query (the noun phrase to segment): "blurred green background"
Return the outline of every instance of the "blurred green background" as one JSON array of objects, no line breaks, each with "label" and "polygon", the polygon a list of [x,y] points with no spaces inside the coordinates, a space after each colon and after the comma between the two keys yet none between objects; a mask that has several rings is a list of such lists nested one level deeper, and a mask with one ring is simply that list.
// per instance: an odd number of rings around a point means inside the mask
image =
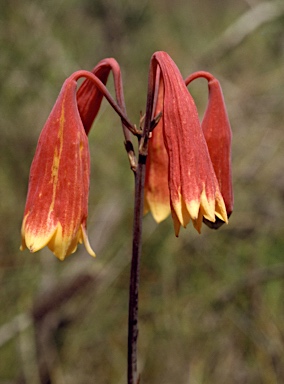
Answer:
[{"label": "blurred green background", "polygon": [[[143,251],[141,266],[139,319],[140,323],[138,364],[142,383],[225,384],[279,384],[284,382],[284,240],[283,221],[284,177],[283,172],[284,6],[282,1],[236,0],[153,0],[120,0],[12,0],[0,2],[0,127],[1,131],[0,206],[0,383],[57,384],[126,384],[128,286],[133,208],[133,179],[123,145],[123,137],[118,118],[105,101],[90,135],[92,169],[88,225],[91,243],[98,257],[93,260],[82,246],[62,264],[46,249],[34,254],[19,251],[21,222],[25,203],[29,170],[39,134],[55,101],[64,79],[77,69],[90,69],[104,57],[115,57],[120,64],[123,76],[126,103],[130,119],[138,124],[140,110],[145,111],[148,69],[151,55],[157,50],[166,50],[179,67],[184,77],[199,69],[212,72],[221,81],[233,132],[233,167],[235,206],[229,225],[216,232],[205,227],[199,236],[190,224],[176,240],[170,218],[158,226],[149,215],[144,218]],[[202,117],[207,100],[207,83],[198,79],[190,87]],[[107,85],[113,93],[112,78]]]}]

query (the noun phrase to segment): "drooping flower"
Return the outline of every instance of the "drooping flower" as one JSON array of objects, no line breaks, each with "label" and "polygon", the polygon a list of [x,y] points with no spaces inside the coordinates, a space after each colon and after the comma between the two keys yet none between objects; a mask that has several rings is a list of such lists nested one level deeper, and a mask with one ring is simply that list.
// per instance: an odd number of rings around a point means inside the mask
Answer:
[{"label": "drooping flower", "polygon": [[[234,202],[232,183],[231,160],[231,148],[232,134],[229,120],[220,83],[214,76],[207,72],[201,71],[192,74],[185,80],[186,86],[195,79],[202,77],[208,80],[208,88],[209,94],[207,107],[202,121],[201,125],[215,173],[218,181],[220,190],[226,207],[227,215],[229,217],[233,210],[233,200]],[[216,221],[213,223],[205,219],[204,221],[209,227],[217,229],[225,222],[216,216]]]},{"label": "drooping flower", "polygon": [[[176,65],[166,52],[156,52],[153,56],[151,61],[150,76],[155,77],[151,72],[157,71],[157,66],[161,72],[161,80],[163,85],[162,108],[162,116],[160,123],[162,127],[164,144],[168,155],[168,182],[170,206],[176,235],[178,235],[181,225],[186,227],[191,219],[194,226],[200,232],[203,217],[210,222],[215,222],[215,216],[227,223],[227,216],[225,206],[209,154],[207,146],[199,121],[197,110],[193,100]],[[151,162],[146,161],[146,190],[152,190],[147,173],[151,171]],[[149,154],[152,159],[156,155],[153,146],[149,146]],[[155,137],[155,127],[150,142]],[[153,81],[149,88],[154,86]],[[150,88],[149,92],[154,93]]]},{"label": "drooping flower", "polygon": [[[31,252],[37,251],[47,245],[60,260],[64,260],[69,255],[75,251],[78,243],[84,243],[87,250],[92,256],[96,256],[89,244],[86,228],[86,224],[88,212],[88,203],[90,168],[90,160],[87,135],[104,96],[120,117],[124,127],[135,132],[135,127],[129,121],[124,110],[122,89],[118,89],[121,106],[117,104],[107,90],[105,85],[110,69],[116,66],[111,59],[105,59],[95,70],[96,75],[90,72],[81,70],[72,74],[64,83],[55,105],[41,133],[31,168],[28,192],[22,227],[22,244],[21,249],[29,248]],[[77,80],[82,77],[87,78],[81,89],[77,95]],[[118,68],[116,68],[116,81],[120,80]],[[88,97],[92,100],[92,105],[87,103]],[[85,109],[81,106],[86,102]],[[79,111],[78,103],[81,107]]]},{"label": "drooping flower", "polygon": [[61,260],[75,251],[78,243],[84,242],[86,248],[90,255],[96,256],[90,246],[86,230],[86,224],[88,213],[88,203],[90,164],[88,141],[77,107],[76,94],[77,83],[71,75],[64,83],[57,100],[40,135],[35,155],[31,166],[27,199],[22,227],[22,250],[27,247],[31,252],[36,252],[47,245],[55,255]]}]

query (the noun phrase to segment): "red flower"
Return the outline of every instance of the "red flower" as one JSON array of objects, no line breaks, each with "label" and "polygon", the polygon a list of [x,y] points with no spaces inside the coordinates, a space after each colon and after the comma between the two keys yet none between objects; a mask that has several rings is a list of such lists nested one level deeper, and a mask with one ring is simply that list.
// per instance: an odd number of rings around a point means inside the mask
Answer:
[{"label": "red flower", "polygon": [[22,250],[27,247],[32,252],[37,251],[47,245],[60,260],[75,252],[78,243],[84,243],[87,250],[93,257],[95,255],[89,243],[86,231],[86,224],[88,212],[88,202],[90,167],[88,140],[77,108],[76,93],[77,83],[71,75],[64,83],[55,105],[41,133],[31,168],[30,173],[28,193],[22,227]]},{"label": "red flower", "polygon": [[[207,78],[208,82],[209,95],[208,104],[201,125],[215,173],[218,181],[220,190],[224,200],[228,217],[230,216],[233,210],[233,200],[234,202],[232,183],[231,160],[231,147],[232,133],[221,87],[219,81],[208,72],[200,71],[189,76],[185,81],[187,86],[192,80],[201,77]],[[209,227],[218,229],[224,222],[217,217],[215,223],[204,221]]]},{"label": "red flower", "polygon": [[[29,248],[31,252],[37,251],[47,245],[61,261],[75,251],[78,243],[84,243],[87,250],[93,257],[95,255],[89,243],[86,231],[86,225],[88,210],[88,202],[90,167],[90,162],[87,135],[99,109],[103,95],[120,117],[124,128],[136,132],[136,128],[130,123],[125,113],[119,67],[113,59],[105,59],[93,70],[96,75],[87,71],[77,71],[65,81],[55,105],[41,133],[31,168],[28,193],[22,228],[22,244],[21,249]],[[117,96],[119,104],[114,101],[104,85],[111,68],[114,72]],[[77,94],[77,80],[81,77],[86,77]]]},{"label": "red flower", "polygon": [[[163,132],[163,140],[168,156],[168,166],[167,175],[170,205],[176,234],[177,236],[181,225],[186,227],[191,219],[197,231],[201,231],[202,217],[211,222],[215,222],[215,216],[227,223],[227,216],[225,206],[209,154],[206,142],[199,121],[195,104],[177,67],[166,52],[156,52],[151,59],[150,79],[155,77],[158,66],[161,72],[161,80],[163,92],[161,109],[162,115],[160,122]],[[152,149],[155,144],[156,126],[149,140],[154,142],[149,147],[150,161],[146,163],[146,181],[145,190],[146,196],[150,196],[148,191],[154,189],[150,179],[147,175],[151,172],[152,165],[160,160],[152,160],[156,156],[160,156]],[[150,83],[150,94],[154,94],[153,89],[155,82]],[[163,173],[166,178],[166,165]],[[148,205],[152,211],[151,205],[148,200]]]}]

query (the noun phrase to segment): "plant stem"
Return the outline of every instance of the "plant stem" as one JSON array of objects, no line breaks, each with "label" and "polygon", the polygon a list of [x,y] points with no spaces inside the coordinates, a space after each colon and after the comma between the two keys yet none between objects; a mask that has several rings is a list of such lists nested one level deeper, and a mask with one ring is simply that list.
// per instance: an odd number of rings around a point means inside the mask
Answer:
[{"label": "plant stem", "polygon": [[138,168],[135,174],[135,195],[134,212],[133,233],[132,256],[130,277],[129,300],[128,338],[128,384],[137,384],[138,380],[137,373],[137,350],[138,328],[138,301],[139,279],[140,255],[141,257],[142,225],[144,198],[145,167],[146,156],[139,156]]},{"label": "plant stem", "polygon": [[129,300],[128,338],[128,384],[139,384],[139,375],[137,375],[137,351],[138,329],[138,301],[139,279],[139,272],[142,242],[142,225],[144,202],[144,190],[145,178],[146,162],[148,151],[148,146],[149,134],[158,122],[161,116],[154,118],[152,124],[153,107],[155,96],[155,86],[158,87],[158,81],[156,81],[156,76],[159,77],[159,71],[157,74],[157,64],[152,60],[149,74],[146,110],[142,137],[138,139],[139,149],[138,167],[135,173],[135,196],[134,211],[133,234],[132,256],[130,277]]}]

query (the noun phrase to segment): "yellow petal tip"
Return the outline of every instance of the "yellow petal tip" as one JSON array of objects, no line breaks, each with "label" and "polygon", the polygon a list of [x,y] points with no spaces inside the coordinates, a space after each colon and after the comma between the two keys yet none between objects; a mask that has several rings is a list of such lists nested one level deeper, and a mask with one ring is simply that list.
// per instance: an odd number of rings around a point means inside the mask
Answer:
[{"label": "yellow petal tip", "polygon": [[87,233],[85,228],[82,224],[81,227],[81,228],[83,240],[85,247],[87,251],[92,257],[96,257],[96,255],[94,251],[92,249],[90,245]]}]

